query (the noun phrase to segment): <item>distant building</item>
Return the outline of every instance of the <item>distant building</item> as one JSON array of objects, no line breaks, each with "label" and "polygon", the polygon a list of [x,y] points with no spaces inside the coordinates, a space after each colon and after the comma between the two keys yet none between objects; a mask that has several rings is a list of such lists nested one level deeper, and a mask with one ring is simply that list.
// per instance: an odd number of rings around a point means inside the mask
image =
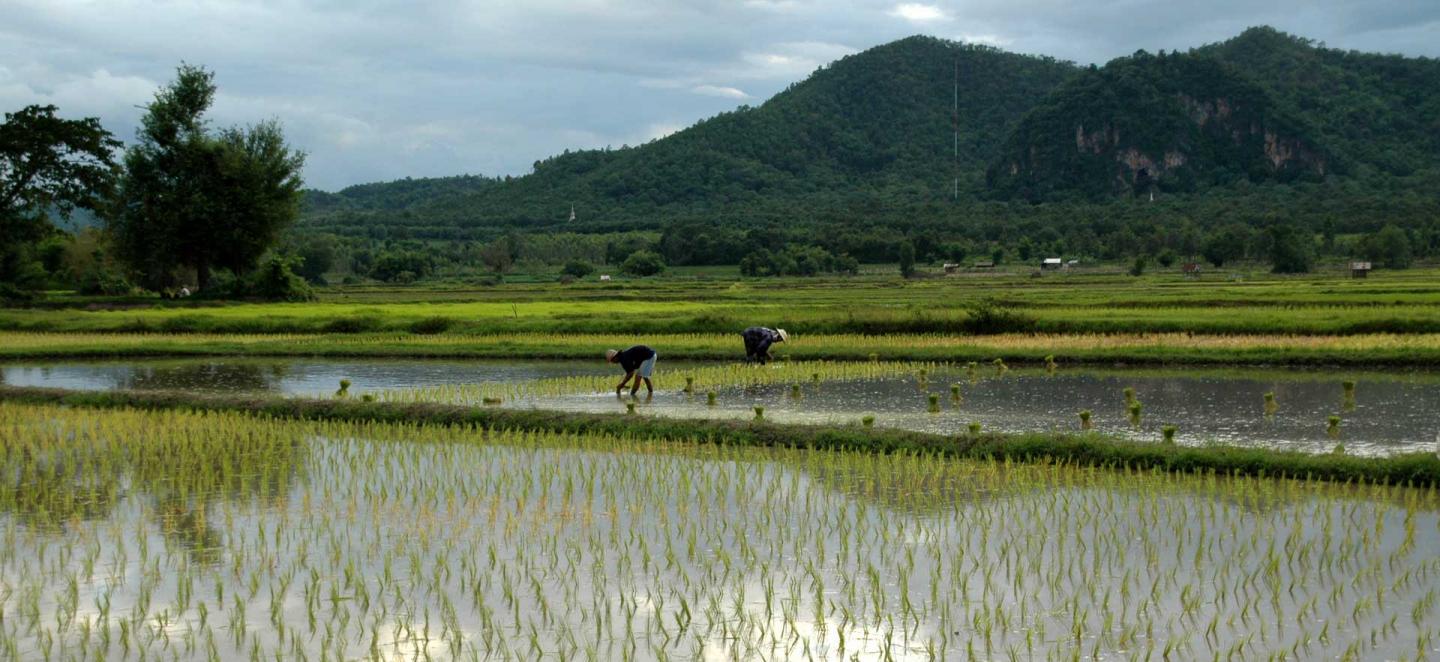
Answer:
[{"label": "distant building", "polygon": [[1372,263],[1367,261],[1363,262],[1357,262],[1351,262],[1350,267],[1352,278],[1367,278],[1368,274],[1372,268]]},{"label": "distant building", "polygon": [[611,280],[611,276],[607,274],[599,276],[600,281],[609,281]]},{"label": "distant building", "polygon": [[1062,259],[1057,257],[1058,258],[1046,258],[1042,260],[1042,269],[1052,270],[1053,269],[1061,269],[1064,264]]},{"label": "distant building", "polygon": [[976,261],[973,266],[974,269],[992,269],[995,267],[995,263],[992,261]]},{"label": "distant building", "polygon": [[962,265],[955,263],[944,263],[943,268],[944,272],[948,274],[956,272]]}]

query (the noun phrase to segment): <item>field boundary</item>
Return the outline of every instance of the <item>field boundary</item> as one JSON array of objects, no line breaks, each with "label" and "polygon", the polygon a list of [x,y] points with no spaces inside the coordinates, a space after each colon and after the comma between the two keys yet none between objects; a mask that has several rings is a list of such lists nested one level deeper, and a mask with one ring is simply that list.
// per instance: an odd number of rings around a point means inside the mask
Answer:
[{"label": "field boundary", "polygon": [[1430,451],[1379,457],[1362,457],[1228,446],[1186,446],[1128,441],[1093,433],[967,434],[953,436],[851,425],[826,426],[684,419],[621,414],[597,414],[429,404],[397,404],[344,399],[255,398],[166,391],[76,391],[61,389],[0,386],[0,401],[102,409],[113,408],[239,411],[285,419],[422,423],[440,425],[467,425],[489,429],[595,434],[758,447],[773,447],[901,453],[928,453],[953,457],[1135,469],[1153,469],[1191,473],[1388,484],[1435,488],[1440,485],[1440,456]]},{"label": "field boundary", "polygon": [[[1051,356],[1062,364],[1100,364],[1392,367],[1418,368],[1440,366],[1440,334],[1414,335],[1375,334],[1363,336],[1136,334],[1007,334],[975,336],[927,334],[886,336],[817,334],[775,351],[794,360],[894,360],[951,362],[1003,360],[1040,363]],[[554,334],[431,335],[395,334],[198,335],[180,334],[61,334],[0,331],[0,360],[225,357],[504,359],[520,356],[538,359],[597,359],[606,347],[638,340],[656,347],[671,359],[710,360],[738,360],[744,355],[738,334]]]}]

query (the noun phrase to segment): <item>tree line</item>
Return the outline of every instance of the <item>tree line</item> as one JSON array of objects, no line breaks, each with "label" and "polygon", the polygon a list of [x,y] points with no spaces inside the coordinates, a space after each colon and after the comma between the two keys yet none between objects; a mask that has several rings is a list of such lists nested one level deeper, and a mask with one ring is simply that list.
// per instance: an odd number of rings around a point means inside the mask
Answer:
[{"label": "tree line", "polygon": [[[55,106],[30,106],[6,115],[0,127],[0,267],[0,293],[9,299],[29,298],[28,290],[65,283],[88,293],[121,294],[144,289],[172,296],[191,291],[220,296],[309,297],[308,285],[292,271],[298,260],[271,250],[299,214],[304,155],[286,143],[279,123],[265,120],[249,127],[212,127],[206,116],[217,92],[213,73],[201,67],[181,64],[174,81],[159,90],[146,108],[134,143],[126,147],[94,118],[63,120]],[[84,212],[100,224],[75,233],[58,230],[54,221]]]}]

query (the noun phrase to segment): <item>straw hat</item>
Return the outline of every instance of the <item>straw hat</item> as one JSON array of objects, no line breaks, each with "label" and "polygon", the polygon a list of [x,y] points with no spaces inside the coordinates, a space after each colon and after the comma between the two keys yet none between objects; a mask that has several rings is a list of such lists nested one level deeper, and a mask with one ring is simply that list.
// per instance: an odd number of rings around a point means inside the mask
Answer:
[{"label": "straw hat", "polygon": [[777,329],[777,332],[780,337],[781,342],[788,342],[789,337],[787,332],[783,329]]},{"label": "straw hat", "polygon": [[605,351],[605,355],[607,362],[613,362],[614,358],[619,354],[619,351],[614,349],[609,349]]}]

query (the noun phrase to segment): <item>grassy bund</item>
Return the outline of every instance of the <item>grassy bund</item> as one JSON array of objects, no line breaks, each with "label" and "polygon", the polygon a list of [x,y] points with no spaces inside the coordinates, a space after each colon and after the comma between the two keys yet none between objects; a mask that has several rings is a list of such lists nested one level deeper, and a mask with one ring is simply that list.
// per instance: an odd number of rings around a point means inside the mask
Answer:
[{"label": "grassy bund", "polygon": [[468,426],[496,430],[581,434],[742,446],[912,454],[1129,469],[1153,469],[1176,472],[1434,487],[1440,486],[1440,457],[1435,453],[1411,453],[1378,458],[1221,446],[1196,447],[1126,441],[1095,434],[999,434],[983,432],[952,437],[917,432],[847,426],[818,426],[726,421],[684,420],[628,415],[589,414],[416,403],[367,402],[348,399],[325,400],[204,396],[175,392],[80,392],[55,389],[0,387],[0,401],[105,409],[196,410],[251,413],[285,419]]},{"label": "grassy bund", "polygon": [[[903,334],[873,335],[806,335],[795,333],[789,345],[776,346],[775,353],[797,360],[867,360],[957,362],[1001,360],[1042,364],[1048,355],[1063,363],[1089,363],[1283,365],[1363,365],[1412,367],[1440,365],[1440,334],[1286,335],[1208,335],[1177,333],[1055,334],[1010,333],[991,335]],[[668,359],[737,360],[744,353],[738,334],[575,334],[509,333],[488,335],[384,333],[347,334],[48,333],[0,332],[0,359],[201,356],[348,357],[595,359],[604,349],[643,342],[660,349]]]},{"label": "grassy bund", "polygon": [[103,299],[56,295],[27,308],[0,309],[0,358],[167,356],[332,356],[492,358],[593,358],[603,348],[646,341],[673,359],[735,359],[740,355],[739,331],[754,324],[788,329],[795,341],[776,350],[797,360],[1040,361],[1051,354],[1059,361],[1198,364],[1440,365],[1440,271],[1382,272],[1362,281],[1336,273],[1284,278],[1263,274],[1208,274],[1199,279],[1076,272],[1032,277],[1018,273],[977,274],[910,280],[878,275],[838,279],[684,279],[677,277],[613,282],[507,284],[494,287],[329,288],[318,302],[289,304]]},{"label": "grassy bund", "polygon": [[[1170,333],[1271,335],[1440,334],[1440,271],[1414,270],[1379,274],[1361,281],[1335,272],[1298,277],[1209,274],[1198,280],[1169,275],[1136,278],[1120,274],[1052,273],[1038,279],[1020,274],[981,274],[912,280],[875,276],[834,279],[687,280],[660,278],[607,283],[509,284],[493,287],[330,288],[317,303],[282,304],[96,299],[56,296],[32,308],[0,310],[0,330],[75,333],[271,334],[632,334],[655,335],[734,333],[753,324],[781,327],[805,335],[952,334],[1032,333],[1055,334]],[[976,317],[976,305],[991,302],[990,314]]]}]

